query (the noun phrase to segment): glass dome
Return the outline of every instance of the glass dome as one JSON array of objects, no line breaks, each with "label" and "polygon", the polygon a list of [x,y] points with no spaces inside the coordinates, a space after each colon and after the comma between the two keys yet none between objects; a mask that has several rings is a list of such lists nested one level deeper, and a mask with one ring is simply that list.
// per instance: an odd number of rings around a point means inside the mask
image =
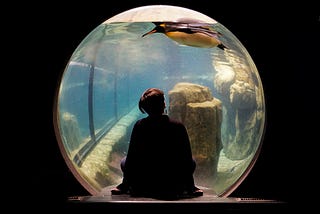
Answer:
[{"label": "glass dome", "polygon": [[[238,39],[224,26],[210,17],[186,8],[163,5],[151,5],[131,9],[112,17],[99,25],[80,43],[69,60],[60,81],[55,100],[54,114],[55,132],[61,152],[68,166],[81,185],[93,195],[101,194],[106,188],[119,184],[123,180],[119,162],[126,154],[133,122],[145,116],[139,112],[137,104],[141,94],[146,88],[153,87],[161,88],[165,92],[168,115],[182,121],[187,128],[197,166],[194,176],[196,185],[200,187],[210,189],[216,196],[226,197],[241,184],[252,168],[259,154],[265,126],[265,105],[263,87],[256,67],[248,52]],[[196,29],[208,34],[196,33],[197,37],[186,37],[173,33],[149,33],[157,26],[169,29],[176,27],[185,32]]]}]

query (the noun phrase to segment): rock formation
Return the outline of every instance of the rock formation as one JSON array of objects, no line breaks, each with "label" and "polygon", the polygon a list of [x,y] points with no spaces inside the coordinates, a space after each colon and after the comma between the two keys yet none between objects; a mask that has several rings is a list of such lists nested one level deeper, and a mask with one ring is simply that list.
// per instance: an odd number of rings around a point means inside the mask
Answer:
[{"label": "rock formation", "polygon": [[250,155],[257,148],[263,127],[264,111],[264,104],[262,87],[260,86],[255,73],[251,71],[249,66],[236,54],[231,51],[226,51],[224,57],[225,57],[224,61],[230,61],[230,66],[226,63],[220,63],[220,61],[214,61],[213,65],[217,73],[215,74],[214,81],[214,86],[223,103],[223,116],[224,120],[222,126],[222,137],[223,149],[226,157],[232,160],[239,160],[244,159]]},{"label": "rock formation", "polygon": [[175,85],[172,90],[168,91],[169,97],[169,115],[173,118],[177,119],[184,123],[188,132],[191,144],[193,155],[197,163],[197,166],[195,176],[201,184],[207,184],[207,181],[211,181],[215,178],[217,170],[217,166],[219,158],[219,154],[222,147],[221,138],[222,107],[221,101],[213,97],[209,88],[205,86],[203,86],[191,83],[181,82]]}]

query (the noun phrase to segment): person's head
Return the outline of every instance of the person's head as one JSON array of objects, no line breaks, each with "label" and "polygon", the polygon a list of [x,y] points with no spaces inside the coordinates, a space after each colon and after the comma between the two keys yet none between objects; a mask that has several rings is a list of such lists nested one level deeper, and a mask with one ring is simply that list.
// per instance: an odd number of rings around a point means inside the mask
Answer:
[{"label": "person's head", "polygon": [[139,108],[142,113],[146,113],[150,115],[162,115],[166,106],[165,105],[165,101],[164,92],[161,90],[157,88],[149,88],[143,93],[139,101]]}]

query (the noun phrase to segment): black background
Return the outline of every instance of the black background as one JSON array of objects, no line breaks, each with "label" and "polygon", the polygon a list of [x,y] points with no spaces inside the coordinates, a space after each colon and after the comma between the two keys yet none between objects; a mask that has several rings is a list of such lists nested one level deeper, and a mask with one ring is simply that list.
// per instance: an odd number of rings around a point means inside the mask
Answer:
[{"label": "black background", "polygon": [[[11,54],[7,54],[12,61],[10,70],[19,68],[20,92],[10,97],[18,103],[16,111],[19,116],[21,133],[13,132],[14,146],[19,145],[18,163],[9,168],[19,175],[6,178],[15,183],[10,186],[17,203],[29,202],[25,205],[32,208],[45,206],[45,210],[55,209],[58,204],[63,204],[69,196],[90,195],[74,177],[68,168],[60,152],[53,127],[53,102],[60,77],[71,55],[83,39],[96,27],[113,16],[125,11],[139,6],[160,4],[185,7],[202,13],[218,21],[231,31],[241,42],[250,54],[258,69],[264,88],[267,113],[266,129],[261,152],[255,165],[246,178],[230,196],[235,197],[252,197],[285,201],[295,205],[308,201],[311,193],[315,193],[317,184],[315,173],[318,173],[313,154],[319,140],[315,140],[318,120],[317,105],[315,99],[319,97],[317,83],[319,72],[319,37],[320,14],[315,5],[307,2],[282,5],[272,1],[256,1],[252,2],[240,1],[186,1],[119,1],[111,2],[107,1],[69,2],[61,3],[46,1],[39,3],[17,4],[21,8],[26,8],[20,13],[16,7],[12,7],[13,22],[6,34],[15,41],[15,45],[11,44]],[[11,132],[14,126],[10,126]]]}]

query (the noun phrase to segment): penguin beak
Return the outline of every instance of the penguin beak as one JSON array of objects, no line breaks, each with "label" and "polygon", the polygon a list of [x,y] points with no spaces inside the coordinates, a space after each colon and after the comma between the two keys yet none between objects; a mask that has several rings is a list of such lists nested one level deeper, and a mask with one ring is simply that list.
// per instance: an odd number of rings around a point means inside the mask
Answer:
[{"label": "penguin beak", "polygon": [[143,37],[150,34],[156,33],[158,31],[155,29],[152,30],[142,35],[142,37]]}]

